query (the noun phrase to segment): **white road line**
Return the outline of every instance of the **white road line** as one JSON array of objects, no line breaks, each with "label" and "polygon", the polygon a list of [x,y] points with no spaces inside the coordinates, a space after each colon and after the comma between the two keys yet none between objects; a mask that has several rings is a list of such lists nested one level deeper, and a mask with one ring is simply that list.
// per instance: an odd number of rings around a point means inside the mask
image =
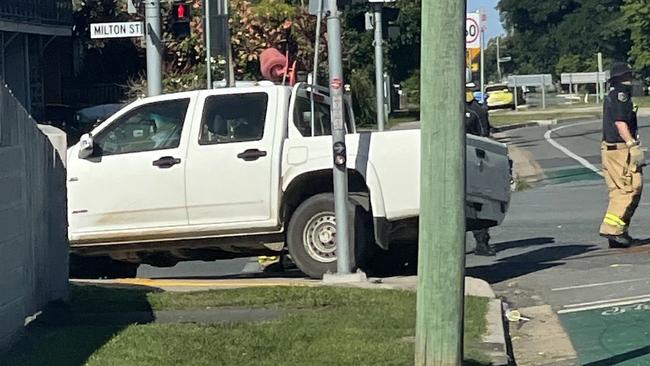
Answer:
[{"label": "white road line", "polygon": [[559,310],[557,314],[563,314],[572,313],[590,310],[601,309],[611,307],[631,305],[646,302],[650,302],[650,297],[646,297],[646,298],[634,300],[614,302],[604,303],[602,304],[577,308]]},{"label": "white road line", "polygon": [[567,309],[571,308],[579,308],[591,306],[595,305],[604,304],[634,300],[642,300],[648,298],[650,298],[650,294],[644,294],[646,295],[633,296],[621,298],[594,301],[574,304],[565,305],[562,307]]},{"label": "white road line", "polygon": [[650,282],[650,278],[641,278],[637,279],[634,279],[614,281],[598,283],[580,285],[564,287],[555,288],[550,291],[563,291],[577,289],[591,288],[596,287],[618,284],[637,282],[641,282],[643,281]]},{"label": "white road line", "polygon": [[568,149],[562,145],[552,139],[551,134],[562,129],[588,124],[596,123],[599,121],[589,121],[587,122],[582,122],[563,126],[559,127],[549,130],[545,133],[544,137],[546,141],[566,155],[575,160],[582,165],[587,168],[591,170],[597,174],[603,177],[603,173],[597,168],[585,159],[579,156]]}]

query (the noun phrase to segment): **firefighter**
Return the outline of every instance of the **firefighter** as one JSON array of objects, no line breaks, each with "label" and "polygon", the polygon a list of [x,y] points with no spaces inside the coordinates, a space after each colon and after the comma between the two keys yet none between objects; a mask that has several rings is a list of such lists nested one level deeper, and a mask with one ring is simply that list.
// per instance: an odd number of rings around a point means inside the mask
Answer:
[{"label": "firefighter", "polygon": [[[483,137],[489,137],[491,128],[489,121],[489,116],[487,111],[478,103],[474,97],[472,90],[474,86],[472,83],[466,84],[466,112],[465,125],[466,133]],[[489,244],[490,237],[488,228],[484,228],[472,231],[476,244],[475,255],[482,256],[496,256],[496,251]]]},{"label": "firefighter", "polygon": [[601,149],[603,172],[609,193],[609,204],[600,229],[600,235],[608,240],[610,248],[627,248],[634,244],[634,240],[628,233],[630,222],[639,203],[643,187],[643,180],[642,169],[645,164],[644,154],[641,150],[637,124],[636,109],[632,101],[632,87],[633,75],[630,66],[626,63],[617,62],[613,65],[609,82],[611,86],[610,90],[604,102],[603,117],[603,140],[601,144]]}]

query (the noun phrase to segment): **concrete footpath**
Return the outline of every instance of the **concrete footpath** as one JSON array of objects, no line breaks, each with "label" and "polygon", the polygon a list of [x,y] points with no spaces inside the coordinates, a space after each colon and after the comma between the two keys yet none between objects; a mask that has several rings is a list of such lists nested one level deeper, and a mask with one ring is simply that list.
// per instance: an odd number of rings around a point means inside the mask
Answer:
[{"label": "concrete footpath", "polygon": [[[132,279],[102,280],[70,280],[73,285],[93,285],[124,288],[136,288],[149,287],[174,292],[185,292],[257,287],[280,286],[303,286],[310,287],[325,286],[350,287],[368,289],[386,289],[415,291],[417,287],[417,276],[401,276],[400,277],[378,278],[370,278],[364,282],[328,284],[322,281],[299,278],[263,278],[241,279],[201,280],[177,280],[169,279],[161,280],[136,278]],[[490,357],[493,366],[502,366],[508,365],[510,360],[507,349],[507,342],[501,300],[496,297],[489,284],[482,280],[466,276],[465,283],[465,295],[489,298],[489,305],[487,317],[487,331],[483,341],[485,353]],[[177,319],[179,314],[159,314],[165,319]],[[277,316],[277,314],[254,314],[263,318]]]}]

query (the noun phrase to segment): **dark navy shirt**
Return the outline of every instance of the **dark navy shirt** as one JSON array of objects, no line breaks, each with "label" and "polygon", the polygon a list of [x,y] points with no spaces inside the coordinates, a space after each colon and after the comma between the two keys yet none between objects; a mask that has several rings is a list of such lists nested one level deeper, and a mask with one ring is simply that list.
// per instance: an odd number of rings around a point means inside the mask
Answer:
[{"label": "dark navy shirt", "polygon": [[617,85],[611,88],[604,102],[603,117],[603,141],[610,143],[623,143],[625,142],[619,133],[615,123],[618,122],[626,122],[632,136],[636,138],[638,133],[637,120],[636,114],[632,100],[629,91],[620,85]]}]

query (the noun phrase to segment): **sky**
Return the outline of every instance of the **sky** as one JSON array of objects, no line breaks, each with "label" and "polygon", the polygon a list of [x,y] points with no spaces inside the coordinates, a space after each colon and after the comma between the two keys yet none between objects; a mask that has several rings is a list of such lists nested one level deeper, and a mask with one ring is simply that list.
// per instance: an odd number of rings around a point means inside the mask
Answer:
[{"label": "sky", "polygon": [[505,33],[502,26],[500,21],[500,17],[498,12],[495,8],[499,0],[467,0],[467,12],[474,12],[477,10],[482,8],[486,10],[488,19],[487,30],[486,32],[487,36],[487,40],[497,36]]}]

